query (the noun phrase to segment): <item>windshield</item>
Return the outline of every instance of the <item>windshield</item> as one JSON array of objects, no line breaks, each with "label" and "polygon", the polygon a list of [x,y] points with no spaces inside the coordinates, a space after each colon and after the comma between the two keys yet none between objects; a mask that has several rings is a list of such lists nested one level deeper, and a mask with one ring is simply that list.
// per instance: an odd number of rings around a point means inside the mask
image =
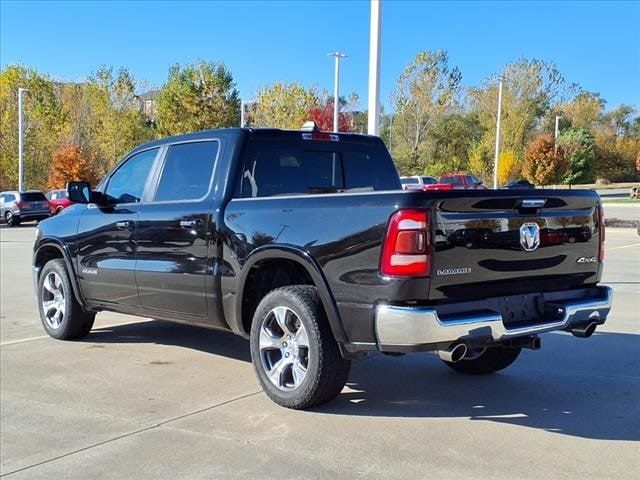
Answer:
[{"label": "windshield", "polygon": [[46,201],[46,199],[45,195],[41,192],[27,192],[25,193],[21,193],[20,195],[21,201],[30,202]]}]

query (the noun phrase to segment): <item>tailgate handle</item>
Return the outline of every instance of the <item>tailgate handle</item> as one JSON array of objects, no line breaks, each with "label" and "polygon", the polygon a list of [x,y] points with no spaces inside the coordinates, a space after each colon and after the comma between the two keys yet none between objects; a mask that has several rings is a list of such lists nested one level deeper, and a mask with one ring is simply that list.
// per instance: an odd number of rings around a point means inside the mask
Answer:
[{"label": "tailgate handle", "polygon": [[546,202],[546,199],[523,199],[521,203],[520,208],[542,208]]}]

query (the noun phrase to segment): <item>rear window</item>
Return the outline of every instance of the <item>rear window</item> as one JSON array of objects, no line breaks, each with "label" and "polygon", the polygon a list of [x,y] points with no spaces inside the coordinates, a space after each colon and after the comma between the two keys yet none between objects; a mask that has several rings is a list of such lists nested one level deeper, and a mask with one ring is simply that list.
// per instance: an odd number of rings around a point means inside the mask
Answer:
[{"label": "rear window", "polygon": [[440,183],[445,184],[462,185],[463,183],[462,178],[458,176],[446,176],[448,177],[443,177],[440,179]]},{"label": "rear window", "polygon": [[419,182],[417,178],[413,177],[403,177],[401,178],[401,182],[403,185],[414,184],[418,184]]},{"label": "rear window", "polygon": [[355,144],[331,142],[286,142],[274,140],[252,140],[249,145],[245,160],[241,183],[241,196],[245,198],[285,195],[295,195],[368,191],[393,190],[400,187],[396,170],[385,148],[379,145]]},{"label": "rear window", "polygon": [[21,201],[30,202],[34,202],[45,201],[47,200],[45,196],[42,192],[28,192],[24,193],[20,193]]},{"label": "rear window", "polygon": [[436,184],[437,182],[437,180],[435,178],[431,177],[422,177],[422,180],[423,184],[427,185],[432,184]]}]

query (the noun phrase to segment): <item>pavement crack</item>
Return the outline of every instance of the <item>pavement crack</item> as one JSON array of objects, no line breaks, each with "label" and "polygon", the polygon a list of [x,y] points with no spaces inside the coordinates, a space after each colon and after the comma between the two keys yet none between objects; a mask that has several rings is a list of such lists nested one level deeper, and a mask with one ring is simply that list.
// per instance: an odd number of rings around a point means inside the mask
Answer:
[{"label": "pavement crack", "polygon": [[203,408],[150,425],[131,432],[126,433],[79,449],[30,465],[0,475],[0,477],[6,477],[46,464],[110,443],[158,428],[162,427],[170,423],[221,407],[262,393],[262,389],[248,394],[243,395]]}]

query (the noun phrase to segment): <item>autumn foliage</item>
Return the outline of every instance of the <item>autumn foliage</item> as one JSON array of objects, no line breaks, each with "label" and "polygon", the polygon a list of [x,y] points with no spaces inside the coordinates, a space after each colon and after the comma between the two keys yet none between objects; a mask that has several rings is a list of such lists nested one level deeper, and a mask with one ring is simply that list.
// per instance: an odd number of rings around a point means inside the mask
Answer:
[{"label": "autumn foliage", "polygon": [[[334,103],[331,101],[326,103],[324,106],[311,108],[309,114],[311,120],[313,120],[321,131],[333,131]],[[351,126],[348,117],[343,113],[339,113],[338,120],[339,132],[351,132]]]},{"label": "autumn foliage", "polygon": [[94,164],[89,157],[85,155],[79,146],[75,145],[63,145],[53,152],[52,157],[52,167],[49,179],[49,186],[54,189],[61,188],[66,188],[68,181],[80,180],[87,181],[95,185],[96,176],[92,166]]},{"label": "autumn foliage", "polygon": [[556,151],[553,135],[543,134],[534,138],[525,152],[525,157],[522,170],[525,177],[530,181],[538,185],[547,185],[561,181],[568,168],[568,163],[560,148]]}]

